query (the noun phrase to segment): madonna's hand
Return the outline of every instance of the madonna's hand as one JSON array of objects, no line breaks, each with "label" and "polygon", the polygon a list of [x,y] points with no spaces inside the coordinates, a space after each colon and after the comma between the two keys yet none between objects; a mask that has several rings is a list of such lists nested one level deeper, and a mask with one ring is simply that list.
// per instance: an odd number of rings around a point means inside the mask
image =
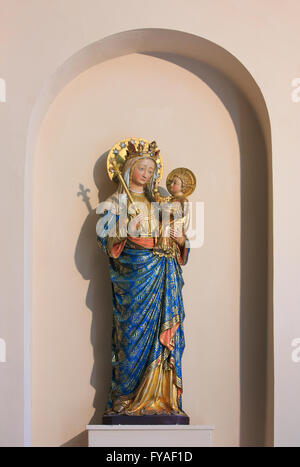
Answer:
[{"label": "madonna's hand", "polygon": [[139,214],[130,220],[128,227],[128,231],[129,235],[134,236],[135,233],[137,233],[137,231],[141,222],[143,222],[144,218],[144,215],[141,213]]}]

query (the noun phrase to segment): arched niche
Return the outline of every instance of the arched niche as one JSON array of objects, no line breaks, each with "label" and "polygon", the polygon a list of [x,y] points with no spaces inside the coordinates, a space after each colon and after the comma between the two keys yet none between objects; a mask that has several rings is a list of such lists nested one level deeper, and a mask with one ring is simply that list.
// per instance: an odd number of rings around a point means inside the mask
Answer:
[{"label": "arched niche", "polygon": [[[86,218],[75,225],[78,238],[74,249],[64,243],[65,231],[56,216],[59,209],[50,208],[62,204],[60,188],[66,179],[72,179],[72,166],[62,153],[59,165],[50,142],[55,137],[71,140],[70,127],[66,133],[58,135],[57,117],[63,126],[67,115],[59,111],[60,102],[75,115],[79,107],[72,107],[72,96],[85,91],[84,84],[96,82],[98,66],[115,67],[130,79],[129,66],[156,68],[161,77],[178,75],[178,83],[185,82],[184,89],[199,91],[210,109],[216,107],[208,118],[212,132],[212,118],[216,117],[216,131],[210,138],[222,138],[224,157],[205,167],[207,177],[199,180],[214,188],[213,204],[205,203],[205,215],[212,219],[205,244],[211,240],[216,249],[205,254],[198,251],[190,272],[188,268],[183,272],[193,285],[186,285],[185,302],[194,310],[187,319],[186,325],[192,348],[185,351],[187,409],[194,424],[216,424],[216,444],[263,445],[272,441],[273,400],[272,309],[272,170],[270,122],[264,99],[255,81],[239,60],[219,46],[205,39],[179,31],[158,29],[143,29],[119,33],[87,46],[71,57],[51,76],[41,92],[34,108],[28,133],[26,179],[26,250],[25,319],[26,323],[27,369],[31,368],[33,384],[26,386],[27,420],[31,420],[34,444],[78,443],[80,427],[89,422],[90,412],[86,411],[86,404],[95,404],[91,422],[98,422],[105,399],[109,377],[110,297],[106,259],[91,246],[96,218],[92,205],[86,200]],[[58,280],[66,282],[56,297],[61,308],[50,320],[48,306],[57,291],[50,291],[45,268],[50,267],[54,278],[62,264],[54,261],[51,252],[60,246],[63,250],[75,271],[67,270]],[[111,188],[105,178],[105,157],[114,136],[103,132],[103,147],[95,143],[94,165],[86,169],[93,173],[100,200],[110,193]],[[82,299],[91,315],[76,332],[70,325],[69,297],[84,281],[87,286]],[[76,347],[72,341],[75,335],[80,341],[83,351],[77,355],[77,362],[89,346],[90,357],[84,357],[77,370],[83,372],[85,378],[81,384],[68,369],[75,365],[69,353]],[[84,400],[82,409],[72,418],[74,400],[60,387],[60,382],[70,381],[70,390],[80,383],[84,389],[76,396]],[[182,159],[176,145],[177,120],[173,139],[168,126],[168,137],[163,143],[176,159],[169,162],[171,168]],[[169,118],[170,101],[160,112],[159,128],[164,131],[164,121]],[[197,121],[194,108],[190,122],[187,116],[181,130],[183,135],[187,124],[197,133]],[[208,159],[203,156],[198,159],[184,159],[195,171],[199,161],[199,172]],[[72,205],[81,181],[75,175]],[[53,361],[55,340],[61,357]],[[43,433],[43,425],[56,436],[47,440],[47,432]],[[49,183],[50,178],[59,180],[57,189]],[[47,390],[53,401],[47,407]],[[200,139],[194,146],[201,152]],[[226,267],[214,265],[214,258]],[[135,121],[139,122],[143,114],[142,109]],[[231,184],[222,184],[221,180],[232,180]],[[49,199],[43,198],[42,185]],[[28,401],[32,394],[32,413]],[[196,271],[201,281],[195,284]],[[91,343],[87,334],[91,326]],[[199,329],[193,326],[193,315]],[[45,231],[50,233],[45,244]],[[222,358],[231,364],[222,364]],[[86,370],[90,358],[91,368]],[[40,224],[44,230],[36,230]],[[58,383],[51,388],[53,380]],[[46,420],[53,413],[53,419]]]}]

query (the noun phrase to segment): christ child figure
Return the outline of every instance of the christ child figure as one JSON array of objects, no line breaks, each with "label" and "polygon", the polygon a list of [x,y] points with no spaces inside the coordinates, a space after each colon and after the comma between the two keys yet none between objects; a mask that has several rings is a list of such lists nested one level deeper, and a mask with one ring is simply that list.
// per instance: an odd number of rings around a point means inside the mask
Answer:
[{"label": "christ child figure", "polygon": [[159,235],[154,248],[154,253],[160,256],[175,257],[180,258],[180,250],[184,245],[186,241],[186,232],[189,222],[188,196],[194,191],[196,184],[196,179],[194,174],[187,168],[176,168],[168,175],[166,183],[170,196],[165,197],[160,194],[157,185],[154,190],[154,195],[155,201],[159,203],[161,207],[161,218]]}]

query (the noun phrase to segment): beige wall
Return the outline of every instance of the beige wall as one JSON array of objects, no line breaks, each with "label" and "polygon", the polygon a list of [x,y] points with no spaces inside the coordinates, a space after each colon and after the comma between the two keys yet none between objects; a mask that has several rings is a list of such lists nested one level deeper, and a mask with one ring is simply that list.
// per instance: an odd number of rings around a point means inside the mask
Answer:
[{"label": "beige wall", "polygon": [[[33,445],[60,444],[78,435],[90,419],[99,423],[105,402],[110,373],[111,298],[106,258],[99,254],[95,239],[95,208],[98,198],[103,201],[114,189],[108,179],[105,166],[107,151],[121,137],[137,134],[159,142],[164,159],[165,175],[175,167],[186,165],[195,172],[199,184],[192,199],[205,204],[204,247],[192,249],[189,265],[184,268],[187,348],[184,357],[184,403],[193,424],[215,424],[215,445],[234,445],[264,442],[265,341],[266,281],[266,223],[261,231],[249,210],[257,210],[257,217],[264,217],[266,210],[266,189],[265,150],[258,126],[247,103],[230,81],[206,65],[170,55],[159,58],[135,53],[104,62],[81,74],[64,88],[52,104],[42,126],[34,166],[34,224],[33,343],[33,419]],[[248,382],[258,349],[264,363],[260,371],[253,374],[260,384]],[[90,190],[88,207],[77,198],[80,183]],[[62,431],[66,417],[66,405],[71,423]],[[240,329],[246,322],[249,329],[240,336]],[[252,323],[252,314],[257,314],[259,326]],[[243,302],[245,295],[251,299],[252,305]],[[250,254],[256,261],[243,260]],[[242,280],[245,273],[252,285]],[[95,395],[89,384],[90,372]],[[261,260],[255,257],[256,251],[260,251]],[[244,343],[246,339],[252,342],[249,348]],[[93,395],[96,414],[92,413]],[[257,337],[258,327],[264,331]],[[242,233],[247,228],[246,239]],[[90,326],[92,338],[89,343]]]},{"label": "beige wall", "polygon": [[[91,208],[95,208],[99,196],[102,201],[115,189],[108,180],[105,165],[107,151],[113,143],[126,136],[138,135],[159,141],[164,162],[165,175],[177,166],[189,166],[197,175],[198,185],[192,199],[205,202],[205,246],[192,250],[189,265],[184,268],[187,348],[184,359],[184,402],[193,424],[216,424],[215,440],[216,444],[237,445],[239,441],[239,314],[240,268],[239,261],[240,239],[240,162],[238,138],[231,118],[223,103],[209,87],[195,75],[173,63],[154,57],[132,54],[105,62],[88,70],[69,84],[53,103],[43,123],[35,164],[34,197],[34,257],[33,360],[33,441],[34,445],[61,444],[81,432],[92,416],[93,391],[89,381],[93,366],[93,347],[96,359],[91,385],[96,386],[96,408],[100,415],[104,405],[110,372],[111,294],[108,279],[108,262],[98,250],[95,235],[95,210],[89,211],[77,194],[80,182],[89,190]],[[89,337],[92,323],[92,343]]]},{"label": "beige wall", "polygon": [[[120,128],[112,127],[112,120],[101,136],[84,125],[76,156],[79,167],[68,166],[69,153],[64,154],[60,173],[56,171],[57,185],[50,185],[55,164],[48,166],[47,191],[40,193],[51,212],[46,224],[32,231],[31,214],[45,216],[35,197],[35,211],[30,200],[41,185],[32,183],[47,169],[45,153],[52,146],[43,146],[51,132],[51,115],[60,99],[67,99],[72,86],[78,86],[83,75],[72,82],[56,100],[43,125],[38,158],[32,159],[41,118],[63,82],[67,83],[77,73],[111,56],[109,48],[99,55],[92,49],[80,56],[74,55],[88,45],[121,31],[151,28],[179,30],[207,39],[225,49],[214,49],[204,40],[190,44],[183,40],[168,40],[159,33],[151,51],[174,53],[203,60],[224,71],[248,96],[257,113],[266,141],[268,167],[263,166],[265,159],[250,157],[262,154],[258,129],[247,108],[234,94],[219,95],[219,84],[201,94],[216,104],[210,114],[228,123],[222,131],[223,152],[235,143],[232,120],[239,139],[240,159],[234,159],[238,146],[234,146],[225,168],[234,181],[226,195],[236,204],[241,203],[241,244],[247,245],[246,254],[238,255],[235,227],[239,221],[237,210],[232,207],[233,224],[228,224],[223,246],[216,242],[216,231],[212,229],[203,248],[192,257],[191,264],[185,268],[185,301],[194,300],[195,296],[188,293],[194,279],[191,275],[198,255],[207,264],[214,244],[219,247],[212,260],[223,259],[219,278],[230,272],[230,289],[223,283],[217,283],[232,321],[231,333],[237,328],[237,276],[240,271],[242,296],[240,311],[247,310],[242,321],[241,334],[251,326],[252,332],[264,317],[255,306],[258,301],[266,314],[266,280],[272,286],[272,275],[267,276],[266,269],[257,267],[253,241],[258,241],[261,249],[265,238],[266,219],[272,222],[272,211],[266,212],[262,187],[268,189],[269,208],[274,198],[274,279],[275,441],[277,445],[298,443],[297,429],[300,410],[298,398],[299,368],[291,359],[291,340],[299,335],[299,224],[297,212],[299,160],[298,150],[299,105],[292,101],[290,82],[300,73],[298,55],[299,5],[297,1],[282,2],[190,1],[188,7],[180,1],[150,2],[127,1],[110,4],[100,1],[67,0],[48,3],[34,0],[23,3],[13,0],[9,2],[1,1],[2,18],[0,32],[0,77],[6,80],[7,102],[0,104],[2,172],[1,208],[5,219],[1,231],[2,250],[0,336],[7,342],[7,363],[0,364],[1,418],[0,444],[17,445],[30,441],[30,393],[32,388],[33,427],[37,427],[55,400],[45,400],[39,388],[41,361],[37,351],[40,342],[35,330],[44,331],[49,315],[41,323],[40,306],[51,307],[49,300],[43,303],[41,293],[53,291],[55,321],[50,321],[54,342],[64,347],[65,338],[69,336],[67,348],[58,363],[53,361],[51,348],[41,344],[41,354],[51,364],[43,369],[47,377],[53,372],[61,376],[53,388],[56,401],[67,409],[65,393],[59,386],[69,376],[71,382],[79,371],[82,386],[91,375],[85,364],[92,362],[92,348],[86,346],[90,323],[90,308],[99,299],[92,294],[90,303],[81,308],[77,302],[73,312],[82,322],[71,322],[70,315],[75,299],[58,285],[59,273],[67,272],[81,304],[87,295],[86,287],[91,280],[85,263],[81,267],[73,261],[79,233],[60,231],[51,225],[59,213],[65,214],[60,193],[65,195],[69,208],[66,219],[76,228],[81,228],[85,219],[84,205],[76,196],[77,184],[81,181],[92,189],[91,204],[95,206],[97,191],[90,177],[99,156],[119,138]],[[93,396],[92,388],[81,391],[79,381],[76,394],[79,406],[70,421],[68,414],[61,421],[56,439],[45,442],[63,442],[73,434],[70,424],[80,430],[84,422],[81,415],[93,413],[86,399]],[[247,360],[252,343],[244,339],[241,343],[241,381],[258,371],[263,372],[266,359]],[[216,220],[218,191],[212,192],[213,180],[208,177],[204,183],[206,195],[213,207],[210,212],[205,198],[207,225],[213,227]],[[148,51],[149,37],[132,33],[128,47],[130,52]],[[176,154],[164,125],[155,134],[166,154]],[[271,170],[271,142],[263,100],[258,97],[260,87],[269,112],[272,132],[273,160],[272,179],[267,184],[265,174]],[[220,298],[206,288],[202,305],[212,305],[216,314]],[[212,85],[209,72],[196,79],[177,67],[177,71],[204,89],[206,80]],[[226,368],[234,369],[239,349],[233,350],[227,341]],[[190,369],[186,363],[191,347],[185,353],[185,398],[187,405],[194,393],[188,393]],[[247,394],[245,381],[241,386],[241,415],[244,402],[255,404],[255,391]],[[208,375],[212,368],[200,361],[207,380],[199,401],[203,403],[210,378],[216,382],[216,374]],[[32,315],[33,367],[32,375],[35,385],[30,386],[30,345],[31,311]],[[192,315],[185,321],[191,345],[199,344],[199,339],[190,328]],[[75,336],[84,359],[74,362],[72,353]],[[42,247],[42,229],[49,228],[52,236],[47,249]],[[237,439],[236,412],[231,419],[230,443]],[[219,343],[213,350],[214,370],[220,370]],[[251,190],[257,167],[260,175],[256,200]],[[230,170],[240,162],[241,197],[237,198],[238,174]],[[251,433],[256,430],[254,422],[241,420],[240,427]],[[223,106],[227,102],[238,105],[226,120]],[[72,139],[57,140],[59,150],[72,148]],[[46,287],[50,265],[56,268],[57,278]],[[249,70],[258,86],[246,79],[246,72],[232,56],[237,58]],[[79,95],[70,102],[64,101],[63,111],[76,104],[80,110]],[[194,127],[194,133],[199,131],[195,120],[186,118],[185,129]],[[81,124],[77,112],[63,124],[70,133],[67,122]],[[31,264],[38,288],[32,298]],[[50,251],[56,251],[56,243],[64,251],[61,257],[49,256]],[[249,237],[249,228],[257,225],[250,216],[263,226]],[[270,374],[269,390],[272,390],[272,358],[267,363]],[[273,294],[270,286],[268,292],[268,308],[272,310]],[[272,357],[272,330],[269,329],[268,350]],[[78,153],[88,154],[88,164],[84,165]],[[238,377],[236,373],[228,378],[234,386]],[[204,409],[205,416],[214,414],[207,405]],[[88,70],[88,82],[92,84],[93,70]],[[44,403],[44,408],[40,416],[34,411]],[[263,200],[260,217],[255,208]],[[272,410],[272,398],[266,402],[270,414]],[[150,122],[152,102],[148,102],[148,117]],[[219,426],[219,437],[223,436],[226,427]],[[217,164],[217,154],[213,153],[211,164]],[[24,390],[25,394],[25,425],[23,430]],[[258,153],[249,141],[258,142]],[[211,322],[211,328],[220,333],[220,328]],[[85,240],[93,228],[88,224]],[[258,342],[264,341],[265,326]],[[255,344],[258,354],[266,352]],[[44,432],[33,434],[43,440]],[[264,409],[264,401],[260,401],[260,414]],[[117,55],[125,54],[120,45]],[[268,236],[269,253],[273,244]],[[159,121],[164,123],[162,108]],[[57,316],[63,306],[67,311]],[[69,400],[72,409],[75,397]],[[35,247],[34,259],[30,245]],[[113,60],[102,66],[112,66]],[[248,314],[254,306],[256,313]],[[260,378],[261,388],[266,383]],[[206,138],[204,147],[210,147]],[[229,331],[223,333],[229,340]],[[247,119],[254,124],[245,125]],[[64,268],[57,272],[58,264]],[[255,278],[254,271],[262,275]],[[63,63],[71,64],[60,68]]]}]

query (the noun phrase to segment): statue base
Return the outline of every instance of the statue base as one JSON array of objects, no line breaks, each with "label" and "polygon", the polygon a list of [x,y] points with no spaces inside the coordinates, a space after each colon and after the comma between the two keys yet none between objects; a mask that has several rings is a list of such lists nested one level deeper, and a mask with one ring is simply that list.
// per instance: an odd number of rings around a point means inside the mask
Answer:
[{"label": "statue base", "polygon": [[138,415],[140,416],[132,415],[126,415],[113,414],[109,415],[104,415],[102,421],[104,425],[190,425],[190,418],[186,415],[178,415],[174,414],[166,415]]},{"label": "statue base", "polygon": [[89,443],[89,447],[99,447],[112,448],[112,452],[117,447],[154,447],[174,447],[177,452],[179,447],[208,447],[212,446],[212,442],[214,426],[176,425],[169,426],[165,425],[134,425],[87,425]]}]

